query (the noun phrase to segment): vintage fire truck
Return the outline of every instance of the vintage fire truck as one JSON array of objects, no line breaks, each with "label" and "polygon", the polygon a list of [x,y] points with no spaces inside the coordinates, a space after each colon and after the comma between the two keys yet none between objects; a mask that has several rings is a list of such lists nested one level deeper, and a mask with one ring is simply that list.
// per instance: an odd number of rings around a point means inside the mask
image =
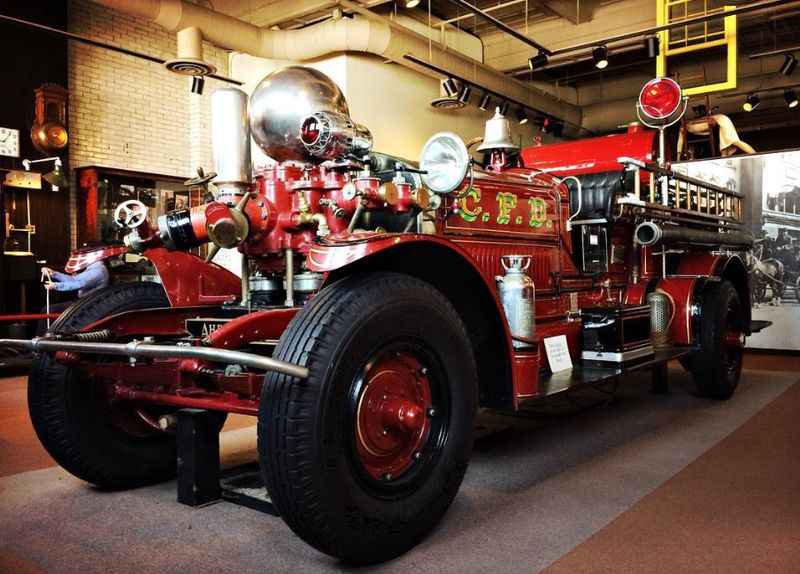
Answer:
[{"label": "vintage fire truck", "polygon": [[[46,337],[1,343],[39,351],[29,382],[29,409],[37,434],[52,457],[73,475],[101,487],[124,488],[170,479],[176,472],[175,412],[188,407],[217,412],[258,416],[258,451],[265,484],[277,511],[296,534],[321,551],[353,563],[389,560],[417,544],[442,517],[458,490],[470,459],[477,408],[513,411],[544,397],[678,358],[693,374],[699,395],[727,400],[739,382],[744,338],[751,332],[751,299],[745,256],[753,239],[741,230],[742,195],[671,171],[663,149],[664,128],[681,115],[685,104],[679,85],[668,79],[654,79],[641,91],[639,115],[652,129],[633,125],[626,134],[520,150],[511,139],[507,120],[498,114],[488,122],[483,143],[470,150],[455,133],[437,133],[425,144],[418,164],[372,151],[370,131],[352,120],[340,89],[322,73],[305,67],[289,67],[266,76],[251,96],[227,87],[212,94],[213,201],[148,221],[143,206],[128,201],[116,210],[120,223],[130,228],[125,244],[154,263],[161,282],[120,283],[80,300],[60,316]],[[236,248],[242,254],[239,276],[212,262],[218,250]],[[250,136],[277,163],[254,171],[250,159]],[[189,251],[206,243],[212,249],[205,261]]]}]

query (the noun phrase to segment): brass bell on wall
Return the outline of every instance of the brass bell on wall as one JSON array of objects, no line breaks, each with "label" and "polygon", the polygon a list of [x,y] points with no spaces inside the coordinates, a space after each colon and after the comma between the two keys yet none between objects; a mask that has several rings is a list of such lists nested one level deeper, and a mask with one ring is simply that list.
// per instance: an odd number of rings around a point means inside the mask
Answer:
[{"label": "brass bell on wall", "polygon": [[66,124],[67,90],[59,85],[46,83],[35,90],[35,120],[31,130],[31,139],[34,146],[39,152],[46,156],[53,155],[63,150],[68,144],[69,139]]},{"label": "brass bell on wall", "polygon": [[519,146],[514,143],[511,136],[510,124],[507,118],[501,113],[500,108],[496,108],[494,117],[486,121],[483,142],[477,149],[478,152],[483,151],[497,149],[519,150]]}]

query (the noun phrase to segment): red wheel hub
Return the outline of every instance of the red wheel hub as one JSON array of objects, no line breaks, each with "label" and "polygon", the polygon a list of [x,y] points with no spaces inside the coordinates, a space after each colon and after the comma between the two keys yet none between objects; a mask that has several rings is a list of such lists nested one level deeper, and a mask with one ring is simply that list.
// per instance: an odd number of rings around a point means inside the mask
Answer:
[{"label": "red wheel hub", "polygon": [[364,377],[364,384],[358,402],[355,435],[358,454],[367,472],[375,479],[388,480],[396,478],[413,466],[427,440],[430,428],[431,391],[426,369],[412,354],[398,353],[381,358],[367,365]]}]

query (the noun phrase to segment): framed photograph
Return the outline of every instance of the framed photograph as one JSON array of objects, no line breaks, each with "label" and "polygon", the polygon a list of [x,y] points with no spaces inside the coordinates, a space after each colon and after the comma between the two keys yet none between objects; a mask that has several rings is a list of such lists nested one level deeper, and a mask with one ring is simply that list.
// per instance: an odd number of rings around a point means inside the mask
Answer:
[{"label": "framed photograph", "polygon": [[753,281],[753,319],[772,321],[772,326],[748,338],[747,347],[773,350],[800,351],[800,275],[800,150],[785,151],[688,162],[674,165],[678,171],[746,194],[744,219],[745,229],[755,236],[755,244],[748,261]]}]

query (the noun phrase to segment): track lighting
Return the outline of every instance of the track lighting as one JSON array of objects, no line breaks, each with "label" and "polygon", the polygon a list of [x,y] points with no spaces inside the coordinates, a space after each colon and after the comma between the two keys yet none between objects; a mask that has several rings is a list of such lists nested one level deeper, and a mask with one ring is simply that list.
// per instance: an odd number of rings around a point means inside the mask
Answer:
[{"label": "track lighting", "polygon": [[449,78],[442,83],[443,87],[448,97],[454,97],[458,92],[458,88],[456,82],[453,78]]},{"label": "track lighting", "polygon": [[548,57],[545,53],[540,53],[528,59],[528,65],[531,70],[535,70],[544,67],[548,62]]},{"label": "track lighting", "polygon": [[797,58],[792,54],[786,54],[784,61],[780,68],[780,74],[787,76],[791,76],[797,66],[798,62]]},{"label": "track lighting", "polygon": [[595,67],[599,69],[605,69],[608,65],[608,50],[606,46],[602,45],[593,49],[592,54],[593,59]]},{"label": "track lighting", "polygon": [[652,59],[656,57],[660,54],[660,41],[658,36],[647,36],[645,39],[645,45],[647,52],[648,58]]},{"label": "track lighting", "polygon": [[405,7],[410,9],[411,8],[417,7],[420,3],[421,0],[406,0],[405,3]]},{"label": "track lighting", "polygon": [[472,88],[467,84],[463,84],[458,94],[458,100],[463,103],[467,103],[471,94]]},{"label": "track lighting", "polygon": [[482,111],[486,111],[489,107],[491,98],[488,92],[484,92],[479,102],[478,108]]},{"label": "track lighting", "polygon": [[499,107],[499,111],[502,116],[506,116],[508,112],[510,105],[508,101],[504,101]]},{"label": "track lighting", "polygon": [[526,124],[528,122],[528,118],[526,112],[521,107],[517,112],[516,116],[519,124],[522,125]]},{"label": "track lighting", "polygon": [[784,91],[784,98],[787,104],[790,109],[797,107],[799,102],[796,94],[794,90],[788,89]]},{"label": "track lighting", "polygon": [[205,79],[201,76],[193,76],[191,86],[191,93],[199,95],[203,94],[204,85]]},{"label": "track lighting", "polygon": [[742,107],[745,112],[750,112],[757,108],[760,103],[760,98],[755,94],[751,94],[747,96],[747,97]]}]

